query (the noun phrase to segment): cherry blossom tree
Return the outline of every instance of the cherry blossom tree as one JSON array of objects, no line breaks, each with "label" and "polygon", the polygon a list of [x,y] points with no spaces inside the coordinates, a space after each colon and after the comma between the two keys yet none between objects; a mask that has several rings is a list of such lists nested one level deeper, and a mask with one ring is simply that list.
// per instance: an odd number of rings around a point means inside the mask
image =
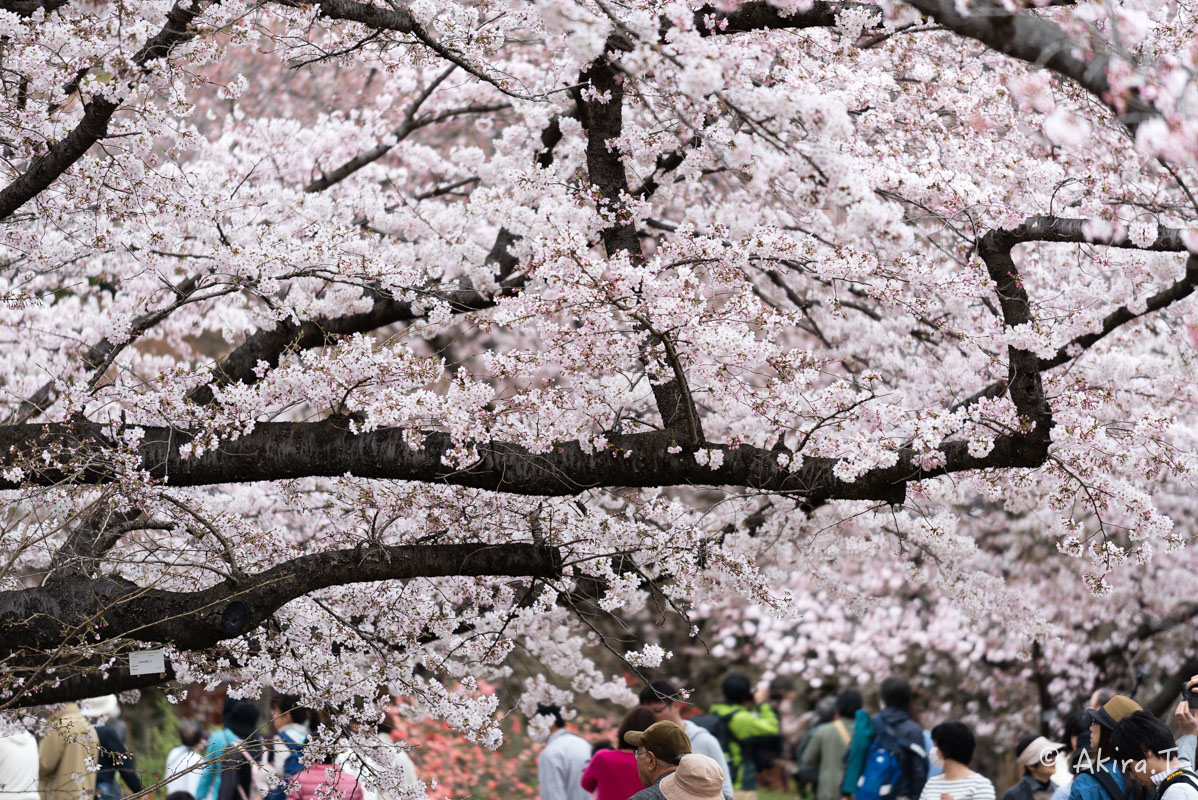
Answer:
[{"label": "cherry blossom tree", "polygon": [[[388,691],[482,743],[496,745],[495,696],[474,691],[477,679],[523,681],[521,707],[582,694],[627,702],[630,691],[599,659],[606,646],[635,669],[660,666],[666,647],[605,635],[620,619],[648,608],[697,637],[694,620],[751,604],[782,620],[805,611],[824,626],[828,665],[874,671],[871,635],[852,639],[843,629],[905,599],[918,611],[893,645],[907,653],[940,629],[962,637],[922,651],[948,675],[1052,659],[1085,661],[1084,678],[1101,674],[1098,652],[1193,620],[1187,525],[1193,517],[1195,291],[1198,38],[1192,6],[1155,0],[768,1],[556,0],[243,2],[239,0],[0,0],[0,257],[4,331],[0,482],[4,506],[0,602],[0,707],[10,710],[162,682],[233,680],[247,694],[265,681],[336,710],[342,722],[374,720]],[[166,674],[130,675],[126,654],[159,645],[169,650]],[[1116,601],[1090,630],[1070,633],[1082,613]]]}]

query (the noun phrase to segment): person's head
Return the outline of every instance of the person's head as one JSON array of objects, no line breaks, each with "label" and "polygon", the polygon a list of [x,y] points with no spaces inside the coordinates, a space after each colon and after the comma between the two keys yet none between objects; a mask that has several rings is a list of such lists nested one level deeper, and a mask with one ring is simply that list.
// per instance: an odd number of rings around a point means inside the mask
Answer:
[{"label": "person's head", "polygon": [[1115,689],[1108,687],[1100,687],[1093,692],[1089,700],[1088,709],[1098,710],[1104,707],[1117,693]]},{"label": "person's head", "polygon": [[837,715],[842,719],[851,721],[854,717],[857,711],[863,707],[863,700],[860,692],[855,689],[847,688],[842,690],[837,694],[835,702]]},{"label": "person's head", "polygon": [[815,709],[818,721],[821,723],[831,722],[836,716],[836,706],[834,698],[824,698],[817,702]]},{"label": "person's head", "polygon": [[964,766],[968,766],[972,759],[976,745],[975,737],[967,726],[957,721],[948,721],[935,726],[931,733],[933,743],[945,761],[954,761]]},{"label": "person's head", "polygon": [[651,786],[664,774],[676,769],[681,757],[692,752],[689,738],[681,726],[668,721],[659,721],[642,731],[630,731],[623,736],[623,740],[634,747],[639,778],[644,786]]},{"label": "person's head", "polygon": [[1147,711],[1135,711],[1122,719],[1116,726],[1111,738],[1116,757],[1121,761],[1132,761],[1125,771],[1133,780],[1146,785],[1152,785],[1152,776],[1169,770],[1177,765],[1177,748],[1171,731],[1167,726]]},{"label": "person's head", "polygon": [[547,716],[552,718],[554,728],[559,729],[565,728],[565,721],[562,716],[560,706],[553,704],[538,704],[536,711],[535,716]]},{"label": "person's head", "polygon": [[777,704],[793,700],[796,694],[794,682],[791,678],[784,676],[780,676],[773,679],[770,683],[768,693],[769,700],[771,704]]},{"label": "person's head", "polygon": [[1090,727],[1091,719],[1089,715],[1084,711],[1075,711],[1066,716],[1064,722],[1064,739],[1068,746],[1070,752],[1076,751],[1078,739],[1085,730]]},{"label": "person's head", "polygon": [[666,800],[722,800],[723,768],[714,759],[702,754],[689,754],[682,757],[676,770],[661,781],[659,789]]},{"label": "person's head", "polygon": [[890,708],[906,712],[910,710],[912,691],[909,683],[906,678],[899,676],[890,676],[882,681],[880,689],[881,698],[884,706]]},{"label": "person's head", "polygon": [[1111,751],[1111,737],[1116,727],[1121,720],[1133,713],[1142,710],[1139,704],[1130,698],[1122,695],[1114,695],[1098,710],[1091,709],[1087,712],[1092,721],[1091,730],[1091,744],[1097,748],[1100,755],[1109,755]]},{"label": "person's head", "polygon": [[180,790],[178,791],[172,792],[166,796],[166,800],[195,800],[194,796],[189,792]]},{"label": "person's head", "polygon": [[1024,769],[1025,774],[1031,775],[1036,781],[1047,782],[1055,772],[1057,756],[1064,747],[1061,743],[1053,742],[1042,736],[1036,735],[1028,735],[1021,738],[1015,746],[1016,763]]},{"label": "person's head", "polygon": [[259,717],[259,710],[256,704],[247,700],[237,700],[230,709],[226,720],[226,726],[234,735],[243,740],[249,738],[256,730]]},{"label": "person's head", "polygon": [[200,724],[194,720],[186,719],[181,721],[179,728],[179,733],[181,744],[186,747],[193,750],[198,750],[204,738],[203,734],[203,730]]},{"label": "person's head", "polygon": [[273,698],[272,705],[276,712],[275,716],[278,724],[294,724],[303,725],[307,723],[308,710],[301,706],[299,696],[292,694],[279,694]]},{"label": "person's head", "polygon": [[726,701],[731,704],[740,704],[744,705],[751,704],[754,699],[752,683],[746,675],[736,672],[728,674],[722,681],[721,689]]},{"label": "person's head", "polygon": [[642,690],[638,697],[640,704],[654,714],[657,721],[667,720],[681,725],[681,711],[678,701],[680,697],[678,689],[669,682],[661,679],[653,681]]},{"label": "person's head", "polygon": [[625,734],[632,731],[644,731],[660,719],[649,707],[640,704],[627,713],[623,719],[617,733],[617,740],[619,749],[635,749],[633,745],[625,740]]},{"label": "person's head", "polygon": [[108,695],[100,697],[88,698],[80,701],[80,712],[83,717],[93,721],[93,724],[99,724],[105,720],[119,718],[119,705],[115,695]]}]

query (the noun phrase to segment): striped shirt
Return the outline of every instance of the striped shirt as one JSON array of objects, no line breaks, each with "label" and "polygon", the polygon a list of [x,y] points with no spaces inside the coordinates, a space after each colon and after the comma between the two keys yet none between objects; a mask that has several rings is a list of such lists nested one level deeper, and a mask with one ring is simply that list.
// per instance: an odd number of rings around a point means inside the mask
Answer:
[{"label": "striped shirt", "polygon": [[947,794],[951,796],[952,800],[995,800],[996,796],[994,785],[990,780],[979,774],[973,773],[967,777],[957,780],[946,780],[944,775],[940,774],[928,779],[922,792],[919,800],[942,800],[942,795]]}]

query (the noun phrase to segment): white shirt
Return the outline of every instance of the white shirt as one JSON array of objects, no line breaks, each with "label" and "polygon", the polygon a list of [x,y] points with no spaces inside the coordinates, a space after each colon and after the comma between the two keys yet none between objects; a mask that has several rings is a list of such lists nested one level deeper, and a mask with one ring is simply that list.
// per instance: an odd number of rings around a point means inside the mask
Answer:
[{"label": "white shirt", "polygon": [[942,773],[928,779],[920,796],[920,800],[940,800],[942,794],[946,793],[952,796],[954,800],[995,800],[996,794],[993,783],[982,775],[975,773],[965,778],[957,780],[948,781]]},{"label": "white shirt", "polygon": [[722,792],[725,800],[733,800],[734,795],[730,773],[724,754],[717,739],[709,731],[690,720],[683,720],[683,728],[691,742],[692,752],[705,755],[716,761],[723,771],[724,777]]},{"label": "white shirt", "polygon": [[[373,785],[372,775],[384,771],[378,760],[365,753],[346,753],[336,759],[336,763],[358,778],[363,800],[394,800],[394,795],[380,791]],[[391,760],[402,769],[401,787],[417,786],[420,782],[416,774],[415,765],[405,749],[393,741],[388,734],[381,733],[377,734],[377,749],[391,751]]]},{"label": "white shirt", "polygon": [[195,796],[203,769],[198,767],[172,780],[171,776],[179,773],[203,761],[203,756],[185,745],[179,745],[172,749],[168,754],[165,761],[164,774],[168,781],[166,788],[166,794],[178,791],[184,791]]},{"label": "white shirt", "polygon": [[[1188,782],[1179,781],[1168,788],[1162,796],[1160,800],[1198,800],[1198,790]],[[1181,759],[1177,767],[1173,769],[1153,775],[1151,779],[1154,785],[1159,786],[1172,774],[1178,769],[1192,770],[1189,760]]]},{"label": "white shirt", "polygon": [[38,785],[38,773],[39,765],[37,744],[35,738],[25,730],[12,735],[0,738],[0,796],[6,800],[39,800]]},{"label": "white shirt", "polygon": [[590,800],[590,794],[581,787],[581,776],[591,756],[591,745],[581,737],[560,728],[550,735],[538,761],[539,792],[540,800]]}]

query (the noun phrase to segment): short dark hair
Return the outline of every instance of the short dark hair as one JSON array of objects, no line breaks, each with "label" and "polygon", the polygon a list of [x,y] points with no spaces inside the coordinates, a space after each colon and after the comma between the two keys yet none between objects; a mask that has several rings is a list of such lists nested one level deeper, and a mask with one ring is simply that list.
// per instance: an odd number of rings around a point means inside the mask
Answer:
[{"label": "short dark hair", "polygon": [[1119,692],[1115,689],[1110,687],[1101,687],[1096,689],[1093,696],[1095,697],[1097,704],[1100,708],[1112,699]]},{"label": "short dark hair", "polygon": [[932,740],[945,759],[950,759],[967,766],[971,761],[976,747],[976,740],[970,729],[962,723],[957,721],[948,721],[935,726],[931,733]]},{"label": "short dark hair", "polygon": [[857,711],[863,707],[863,701],[861,693],[855,689],[851,688],[847,688],[842,690],[837,694],[835,702],[836,706],[836,710],[842,719],[852,719],[855,715]]},{"label": "short dark hair", "polygon": [[639,705],[626,714],[618,729],[617,738],[619,749],[636,749],[625,741],[626,732],[643,731],[657,721],[655,714],[643,705]]},{"label": "short dark hair", "polygon": [[300,724],[306,723],[308,719],[308,709],[301,706],[301,701],[299,695],[293,694],[280,694],[275,696],[274,703],[282,714],[289,714],[294,722]]},{"label": "short dark hair", "polygon": [[[1016,759],[1018,759],[1019,755],[1039,736],[1036,734],[1027,734],[1020,737],[1015,746],[1014,753]],[[1025,766],[1023,770],[1025,774],[1030,772],[1030,767]]]},{"label": "short dark hair", "polygon": [[752,685],[748,677],[742,673],[734,672],[728,674],[722,681],[721,688],[725,698],[730,703],[739,704],[753,699]]},{"label": "short dark hair", "polygon": [[1149,750],[1159,757],[1166,753],[1176,753],[1176,745],[1170,728],[1149,712],[1143,711],[1136,711],[1121,720],[1117,725],[1112,735],[1112,745],[1117,755],[1122,759],[1141,760],[1145,759]]},{"label": "short dark hair", "polygon": [[912,691],[909,683],[906,678],[899,676],[890,676],[882,681],[880,692],[883,704],[887,707],[903,711],[908,711],[911,705]]},{"label": "short dark hair", "polygon": [[553,718],[555,727],[561,728],[565,727],[565,722],[561,714],[561,707],[555,704],[542,704],[538,703],[534,716],[548,716]]},{"label": "short dark hair", "polygon": [[179,734],[181,743],[188,748],[194,748],[203,738],[203,729],[199,723],[190,719],[186,719],[181,721],[179,728]]},{"label": "short dark hair", "polygon": [[818,720],[822,723],[827,723],[832,721],[836,712],[835,700],[829,697],[825,697],[818,701],[815,708]]},{"label": "short dark hair", "polygon": [[181,790],[170,793],[166,796],[166,800],[195,800],[194,796],[189,792]]},{"label": "short dark hair", "polygon": [[656,702],[666,702],[668,706],[679,698],[679,691],[668,681],[660,679],[650,682],[639,694],[638,699],[641,706]]}]

